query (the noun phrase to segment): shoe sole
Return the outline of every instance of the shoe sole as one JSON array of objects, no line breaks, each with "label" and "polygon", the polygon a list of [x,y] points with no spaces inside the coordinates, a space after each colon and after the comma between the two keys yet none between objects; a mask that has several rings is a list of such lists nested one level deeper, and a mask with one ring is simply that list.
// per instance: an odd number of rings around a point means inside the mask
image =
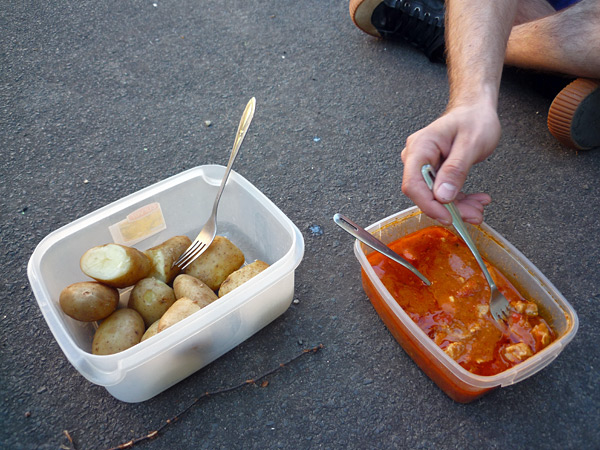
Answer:
[{"label": "shoe sole", "polygon": [[548,128],[552,135],[565,146],[582,150],[588,150],[600,146],[600,80],[578,78],[563,89],[556,97],[550,107],[548,115]]},{"label": "shoe sole", "polygon": [[372,14],[374,10],[383,0],[350,0],[349,7],[350,15],[353,22],[357,27],[366,33],[376,37],[380,38],[381,36],[375,27],[372,25],[371,20]]}]

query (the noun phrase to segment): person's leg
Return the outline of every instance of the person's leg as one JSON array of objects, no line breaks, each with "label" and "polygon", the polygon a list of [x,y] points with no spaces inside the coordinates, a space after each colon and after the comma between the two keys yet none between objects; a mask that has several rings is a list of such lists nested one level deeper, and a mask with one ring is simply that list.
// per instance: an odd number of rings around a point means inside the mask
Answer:
[{"label": "person's leg", "polygon": [[[559,73],[576,77],[600,78],[600,0],[581,0],[573,5],[557,12],[547,0],[522,0],[508,44],[505,61],[508,65],[548,72]],[[357,26],[367,33],[388,39],[404,39],[423,49],[427,48],[426,52],[432,59],[432,53],[439,57],[443,50],[443,23],[444,17],[443,0],[416,0],[412,2],[393,0],[351,0],[349,6],[352,19]],[[438,29],[436,40],[432,38],[433,29]]]},{"label": "person's leg", "polygon": [[548,0],[522,0],[519,4],[514,23],[515,26],[521,24],[539,19],[553,14],[557,12],[555,8],[550,4]]},{"label": "person's leg", "polygon": [[[505,63],[513,66],[547,72],[564,74],[576,77],[600,78],[600,0],[582,0],[567,8],[536,19],[530,20],[515,26],[510,35],[507,48]],[[541,11],[540,0],[529,0],[523,3],[523,11],[527,11],[527,6],[536,7]]]},{"label": "person's leg", "polygon": [[507,65],[570,76],[579,77],[568,85],[558,94],[550,107],[548,115],[548,127],[552,135],[565,146],[580,149],[590,149],[600,146],[600,74],[600,0],[582,0],[566,8],[556,12],[545,0],[527,0],[522,2],[516,23],[509,38],[505,60]]}]

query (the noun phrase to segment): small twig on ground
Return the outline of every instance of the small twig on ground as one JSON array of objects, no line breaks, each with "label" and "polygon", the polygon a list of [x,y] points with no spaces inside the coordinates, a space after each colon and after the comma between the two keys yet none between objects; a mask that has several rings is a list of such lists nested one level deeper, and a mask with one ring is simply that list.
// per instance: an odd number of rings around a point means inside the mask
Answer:
[{"label": "small twig on ground", "polygon": [[64,434],[69,443],[69,447],[63,445],[62,444],[60,448],[66,450],[77,450],[77,448],[73,440],[68,431],[69,430],[63,430],[63,434]]},{"label": "small twig on ground", "polygon": [[[131,440],[115,447],[110,448],[109,450],[119,450],[128,449],[142,442],[155,438],[167,427],[180,419],[183,415],[187,413],[203,399],[210,396],[227,393],[251,384],[256,384],[261,380],[269,376],[303,356],[310,353],[316,353],[324,347],[323,343],[313,348],[304,350],[299,354],[256,378],[247,380],[234,386],[204,393],[197,398],[175,416],[165,421],[161,426],[145,435]],[[67,431],[65,431],[70,443],[74,445],[72,440]],[[260,387],[267,387],[268,381],[264,381]]]}]

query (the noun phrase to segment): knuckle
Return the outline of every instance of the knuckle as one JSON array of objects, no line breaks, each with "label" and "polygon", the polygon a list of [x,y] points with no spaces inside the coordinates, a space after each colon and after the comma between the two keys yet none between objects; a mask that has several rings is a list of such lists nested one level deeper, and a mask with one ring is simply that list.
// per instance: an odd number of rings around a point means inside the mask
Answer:
[{"label": "knuckle", "polygon": [[403,178],[403,180],[401,186],[401,190],[403,194],[412,199],[413,189],[413,184],[408,182],[406,178]]},{"label": "knuckle", "polygon": [[469,169],[468,165],[461,161],[446,160],[443,165],[443,170],[445,175],[453,179],[462,179],[462,180],[466,179]]},{"label": "knuckle", "polygon": [[407,194],[410,188],[409,187],[408,183],[406,182],[406,178],[403,178],[401,185],[401,189],[404,194]]}]

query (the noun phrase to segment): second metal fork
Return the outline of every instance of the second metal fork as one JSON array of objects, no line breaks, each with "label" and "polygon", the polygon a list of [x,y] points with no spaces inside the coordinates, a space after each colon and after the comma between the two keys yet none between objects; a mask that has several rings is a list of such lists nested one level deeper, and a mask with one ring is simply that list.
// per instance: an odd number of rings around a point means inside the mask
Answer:
[{"label": "second metal fork", "polygon": [[[509,303],[503,294],[499,291],[486,266],[461,217],[460,213],[454,203],[451,202],[444,205],[450,213],[452,217],[452,225],[464,241],[472,253],[481,269],[486,280],[490,287],[490,292],[491,296],[489,305],[492,316],[498,322],[502,322],[507,319],[510,307]],[[422,167],[421,171],[424,179],[430,189],[433,190],[433,186],[435,178],[435,172],[432,166],[428,164]]]},{"label": "second metal fork", "polygon": [[216,235],[217,227],[217,210],[219,202],[233,164],[253,117],[255,108],[255,99],[253,96],[248,103],[245,109],[239,124],[231,154],[219,189],[214,202],[211,215],[193,242],[173,265],[178,267],[182,270],[184,269],[203,253],[204,253],[213,241]]}]

